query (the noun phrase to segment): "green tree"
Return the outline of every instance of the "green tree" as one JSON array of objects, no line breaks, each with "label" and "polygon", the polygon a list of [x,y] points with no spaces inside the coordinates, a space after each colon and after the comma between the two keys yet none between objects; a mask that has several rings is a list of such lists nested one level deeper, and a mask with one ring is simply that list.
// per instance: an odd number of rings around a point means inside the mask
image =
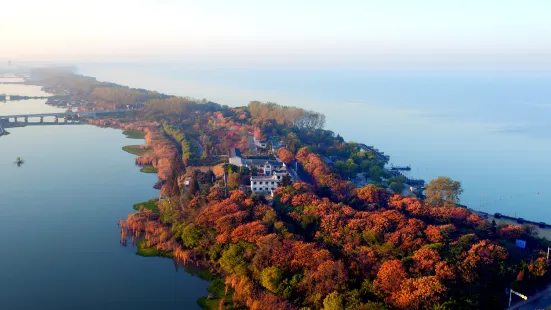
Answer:
[{"label": "green tree", "polygon": [[270,291],[274,293],[277,293],[282,279],[282,271],[273,265],[272,267],[269,267],[262,270],[260,278],[261,285],[263,286]]},{"label": "green tree", "polygon": [[426,202],[431,206],[443,206],[452,207],[460,201],[459,197],[463,191],[462,187],[460,182],[454,181],[448,177],[443,177],[441,176],[434,180],[431,180],[426,188]]},{"label": "green tree", "polygon": [[381,167],[377,166],[374,166],[370,168],[369,172],[369,176],[372,181],[379,182],[381,181],[382,171]]},{"label": "green tree", "polygon": [[199,245],[202,238],[202,234],[200,230],[193,223],[188,225],[183,229],[183,230],[181,234],[181,238],[184,245],[188,248],[192,249],[198,246]]},{"label": "green tree", "polygon": [[225,271],[230,273],[234,273],[238,275],[245,275],[247,272],[247,268],[248,264],[244,257],[245,249],[250,248],[255,246],[243,243],[239,243],[237,244],[231,244],[227,250],[223,252],[222,256],[219,261],[220,265]]},{"label": "green tree", "polygon": [[326,310],[344,310],[344,304],[342,295],[335,291],[326,296],[326,297],[323,302],[323,309]]},{"label": "green tree", "polygon": [[388,186],[396,193],[400,193],[405,189],[405,185],[403,183],[393,182]]},{"label": "green tree", "polygon": [[371,162],[368,160],[363,160],[360,165],[361,171],[364,172],[369,172],[369,171],[371,167]]},{"label": "green tree", "polygon": [[345,162],[341,160],[337,160],[334,164],[334,170],[338,173],[342,175],[344,175],[345,174],[346,166]]}]

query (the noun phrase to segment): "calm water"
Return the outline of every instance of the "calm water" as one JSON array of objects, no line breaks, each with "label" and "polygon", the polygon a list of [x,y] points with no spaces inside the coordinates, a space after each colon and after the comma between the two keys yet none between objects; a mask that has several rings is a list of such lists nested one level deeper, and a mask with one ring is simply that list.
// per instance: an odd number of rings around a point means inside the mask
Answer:
[{"label": "calm water", "polygon": [[13,95],[37,96],[49,96],[52,95],[47,93],[42,91],[40,86],[31,85],[17,84],[0,84],[0,94]]},{"label": "calm water", "polygon": [[551,221],[551,77],[535,73],[493,72],[414,72],[310,69],[218,69],[187,66],[111,65],[81,65],[81,72],[106,80],[128,85],[158,90],[165,93],[204,98],[232,106],[245,105],[251,100],[272,101],[287,105],[294,105],[323,112],[327,117],[327,128],[341,134],[346,139],[373,145],[390,155],[392,163],[400,165],[412,164],[412,175],[428,180],[444,174],[462,182],[465,191],[461,203],[488,212],[499,212],[539,221]]},{"label": "calm water", "polygon": [[[133,155],[121,151],[123,145],[141,143],[141,140],[127,140],[120,130],[99,128],[86,125],[61,126],[37,126],[9,129],[11,135],[0,137],[0,309],[12,310],[43,309],[197,309],[196,299],[206,295],[207,282],[176,268],[171,260],[162,258],[146,258],[135,255],[135,249],[130,246],[126,248],[119,245],[120,233],[117,222],[131,212],[134,203],[158,196],[158,191],[152,188],[157,178],[154,174],[142,174],[134,164]],[[33,102],[7,102],[0,112],[7,110],[6,105],[29,105],[29,112],[35,112]],[[23,157],[26,163],[19,168],[13,163],[17,156]]]}]

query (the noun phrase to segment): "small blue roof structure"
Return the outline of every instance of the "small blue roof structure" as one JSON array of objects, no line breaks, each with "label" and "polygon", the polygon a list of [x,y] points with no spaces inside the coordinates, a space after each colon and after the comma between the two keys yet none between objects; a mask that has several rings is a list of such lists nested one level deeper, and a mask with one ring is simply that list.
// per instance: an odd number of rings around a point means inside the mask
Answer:
[{"label": "small blue roof structure", "polygon": [[242,157],[241,153],[239,148],[231,148],[229,152],[229,156],[230,158],[235,157]]}]

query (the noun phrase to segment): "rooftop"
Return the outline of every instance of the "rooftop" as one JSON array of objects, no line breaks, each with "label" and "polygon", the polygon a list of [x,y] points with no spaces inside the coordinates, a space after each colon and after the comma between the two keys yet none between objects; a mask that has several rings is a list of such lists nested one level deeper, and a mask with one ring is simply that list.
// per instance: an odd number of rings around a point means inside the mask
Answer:
[{"label": "rooftop", "polygon": [[252,181],[272,181],[277,179],[273,177],[275,176],[251,176],[250,179]]},{"label": "rooftop", "polygon": [[256,159],[245,159],[244,162],[245,164],[253,166],[263,166],[267,163],[275,167],[283,167],[283,163],[276,160]]}]

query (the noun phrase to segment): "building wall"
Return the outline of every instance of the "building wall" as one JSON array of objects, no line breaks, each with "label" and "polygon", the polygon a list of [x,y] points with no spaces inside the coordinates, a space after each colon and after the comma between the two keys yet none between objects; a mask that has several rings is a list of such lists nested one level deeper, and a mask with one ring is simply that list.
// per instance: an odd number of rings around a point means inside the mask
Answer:
[{"label": "building wall", "polygon": [[229,163],[236,166],[241,167],[242,165],[242,161],[241,157],[233,157],[229,158]]},{"label": "building wall", "polygon": [[281,181],[274,177],[268,178],[257,178],[251,177],[251,190],[253,193],[260,194],[267,194],[274,190],[278,188]]}]

